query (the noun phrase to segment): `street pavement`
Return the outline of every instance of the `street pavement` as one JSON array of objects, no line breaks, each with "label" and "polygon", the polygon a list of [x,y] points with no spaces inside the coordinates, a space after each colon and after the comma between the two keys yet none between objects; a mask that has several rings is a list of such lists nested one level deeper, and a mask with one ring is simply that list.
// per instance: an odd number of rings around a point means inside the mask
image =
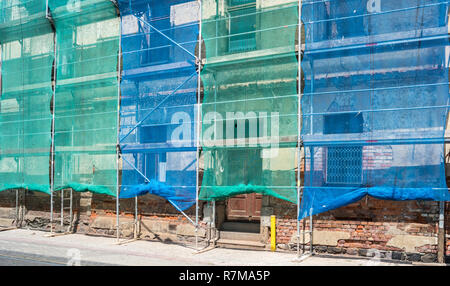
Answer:
[{"label": "street pavement", "polygon": [[194,245],[167,243],[140,240],[117,246],[115,238],[92,236],[77,234],[49,237],[47,232],[23,229],[17,229],[0,232],[0,266],[12,265],[19,266],[90,266],[98,265],[102,266],[113,265],[166,266],[283,266],[369,266],[410,265],[410,264],[381,261],[355,257],[340,257],[317,255],[298,260],[294,252],[277,252],[241,250],[218,248],[199,253],[195,249]]}]

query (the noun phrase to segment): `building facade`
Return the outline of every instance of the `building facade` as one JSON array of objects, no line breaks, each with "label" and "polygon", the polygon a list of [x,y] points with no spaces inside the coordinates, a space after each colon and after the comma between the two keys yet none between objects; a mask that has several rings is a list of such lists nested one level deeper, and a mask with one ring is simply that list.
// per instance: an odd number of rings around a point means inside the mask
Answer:
[{"label": "building facade", "polygon": [[[49,230],[51,206],[56,230],[64,230],[69,224],[74,232],[112,236],[117,236],[117,226],[115,188],[119,185],[128,192],[137,192],[136,184],[158,183],[175,186],[175,194],[183,194],[184,200],[175,195],[165,196],[161,189],[154,189],[141,196],[120,199],[120,236],[192,244],[197,234],[203,244],[264,250],[270,248],[270,218],[275,215],[277,248],[281,251],[296,251],[298,246],[306,250],[310,249],[312,227],[312,246],[315,253],[347,254],[410,261],[437,262],[450,255],[449,204],[432,201],[388,201],[366,196],[357,202],[301,220],[299,237],[297,230],[297,183],[305,181],[305,153],[297,153],[299,131],[298,110],[299,86],[305,94],[305,70],[299,80],[299,50],[305,50],[305,30],[298,31],[298,2],[290,0],[202,0],[201,14],[195,1],[173,1],[167,5],[150,1],[136,1],[134,6],[127,8],[127,1],[103,4],[103,15],[84,13],[83,9],[90,6],[82,1],[80,7],[61,1],[54,1],[53,24],[42,20],[50,47],[38,51],[50,58],[46,61],[47,73],[56,65],[56,78],[38,91],[49,98],[55,93],[54,111],[47,112],[47,125],[51,124],[52,112],[61,119],[55,125],[55,184],[65,192],[55,192],[52,207],[47,193],[28,187],[18,186],[0,192],[0,226],[14,225]],[[41,66],[44,57],[37,57],[35,50],[26,48],[26,41],[2,40],[2,70],[23,55],[15,56],[11,45],[19,45],[28,58]],[[196,122],[199,85],[202,108],[202,140],[212,127],[205,124],[209,116],[222,125],[214,125],[211,140],[197,149]],[[181,114],[188,116],[187,137],[171,137],[180,125],[173,115]],[[9,87],[2,71],[2,112],[5,108]],[[378,1],[349,1],[359,3],[355,9],[376,9]],[[194,206],[196,183],[196,157],[198,153],[199,210]],[[54,171],[36,167],[34,171],[43,181]],[[146,21],[180,43],[180,47],[149,27]],[[72,192],[73,216],[69,214],[66,199],[71,189],[78,192]],[[17,169],[10,170],[1,164],[4,178],[17,173]],[[26,163],[26,155],[15,168],[39,164],[32,160]],[[37,154],[40,159],[51,156],[44,145]],[[120,129],[119,138],[128,137],[124,142],[117,142],[113,126]],[[121,158],[116,168],[116,145],[120,145]],[[196,217],[198,211],[199,230],[187,219]],[[200,86],[192,73],[201,69]],[[202,30],[202,45],[200,49],[196,38]],[[239,125],[238,112],[244,115],[244,125]],[[277,137],[277,142],[252,141]],[[52,27],[56,27],[56,41],[51,37]],[[190,58],[189,54],[198,55],[201,49],[201,59]],[[120,35],[122,57],[115,57],[119,52]],[[66,20],[64,13],[77,15]],[[52,53],[55,49],[57,54],[54,64]],[[117,122],[117,110],[120,106],[120,118]],[[60,227],[61,212],[65,220]],[[166,100],[173,93],[178,97]],[[233,112],[231,120],[226,112]],[[446,221],[439,223],[443,214]]]}]

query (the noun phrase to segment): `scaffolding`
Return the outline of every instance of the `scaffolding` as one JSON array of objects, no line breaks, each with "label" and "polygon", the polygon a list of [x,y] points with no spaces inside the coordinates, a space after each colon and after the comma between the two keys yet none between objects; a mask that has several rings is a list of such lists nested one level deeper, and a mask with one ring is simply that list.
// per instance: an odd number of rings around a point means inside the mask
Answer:
[{"label": "scaffolding", "polygon": [[[117,98],[111,96],[118,87],[117,69],[119,41],[119,28],[115,6],[112,2],[99,0],[93,1],[84,1],[48,0],[46,4],[46,18],[54,25],[55,56],[53,112],[51,170],[51,236],[53,236],[54,193],[59,191],[60,199],[60,235],[73,232],[73,192],[89,192],[114,196],[117,168],[116,152],[117,128],[115,123],[117,116]],[[68,211],[69,221],[65,230],[65,211]],[[102,32],[92,33],[97,30]]]},{"label": "scaffolding", "polygon": [[228,1],[226,7],[217,7],[213,13],[211,9],[205,12],[202,20],[203,34],[206,50],[206,64],[201,74],[204,87],[204,98],[202,106],[202,146],[204,158],[204,173],[200,196],[202,200],[222,200],[240,194],[258,193],[289,201],[295,204],[297,200],[296,191],[295,160],[298,130],[297,126],[298,90],[297,80],[298,66],[295,50],[296,31],[298,24],[298,1],[285,1],[281,4],[246,0],[244,1]]},{"label": "scaffolding", "polygon": [[[41,167],[48,164],[51,137],[50,124],[51,126],[50,100],[52,96],[52,83],[50,79],[53,59],[53,49],[52,30],[50,25],[45,19],[45,3],[33,1],[1,1],[0,8],[2,12],[0,16],[1,86],[1,103],[0,126],[2,131],[0,135],[1,156],[0,161],[0,191],[15,190],[15,227],[20,227],[24,214],[24,209],[21,203],[26,191],[35,191],[50,194],[49,170]],[[28,14],[16,13],[22,10],[26,10]]]},{"label": "scaffolding", "polygon": [[[299,97],[301,85],[299,81],[301,72],[297,48],[299,44],[301,33],[299,28],[299,1],[279,1],[275,2],[243,0],[244,1],[205,1],[201,23],[203,40],[205,47],[205,65],[201,72],[201,78],[204,89],[202,108],[202,145],[204,164],[204,170],[199,199],[212,202],[214,214],[216,201],[243,194],[258,193],[284,200],[297,204],[300,199],[300,168]],[[214,217],[209,227],[216,227]]]},{"label": "scaffolding", "polygon": [[[195,226],[196,240],[198,245],[200,175],[200,154],[209,147],[202,145],[199,134],[204,127],[200,126],[201,118],[210,106],[221,106],[215,102],[208,102],[208,92],[206,92],[206,108],[200,109],[202,94],[201,76],[207,78],[214,64],[208,57],[213,48],[217,51],[217,41],[224,37],[229,38],[228,50],[234,54],[253,47],[240,46],[247,43],[242,34],[264,35],[266,46],[269,36],[281,31],[283,38],[279,45],[261,48],[261,51],[285,47],[284,53],[290,55],[289,70],[293,79],[296,63],[292,30],[296,28],[296,4],[279,7],[264,7],[256,12],[240,11],[240,1],[229,5],[238,7],[226,16],[216,21],[203,21],[201,0],[195,7],[190,1],[178,1],[172,4],[125,0],[111,3],[103,0],[69,2],[64,0],[33,1],[44,6],[45,22],[52,29],[54,62],[52,66],[52,88],[50,168],[49,181],[51,234],[53,234],[55,195],[60,194],[60,222],[62,234],[71,233],[73,226],[73,191],[106,194],[116,196],[117,238],[120,239],[120,198],[135,198],[134,239],[137,239],[138,219],[138,196],[149,193],[164,197]],[[153,132],[164,138],[164,131],[159,130],[160,126],[171,128],[170,117],[160,114],[171,109],[189,115],[188,133],[192,138],[166,138],[166,146],[155,146],[154,138],[144,138]],[[167,73],[177,74],[179,83],[174,85],[168,81],[164,84],[153,81],[157,87],[151,91],[142,78],[162,73],[165,65],[185,63],[185,67],[165,67]],[[178,184],[184,179],[182,188],[166,183],[169,172],[166,168],[174,158],[166,158],[176,154],[185,154],[184,170],[184,177],[174,172],[172,179]],[[276,17],[275,21],[254,31],[240,31],[239,25],[253,20],[255,13],[267,18]],[[291,186],[276,185],[275,196],[295,202],[295,179],[292,166],[290,172]],[[110,28],[98,27],[98,23],[114,17],[113,8],[119,9],[122,22],[119,41]],[[128,95],[133,84],[144,86],[145,91],[133,90],[134,94],[151,94],[160,99],[152,102],[144,96],[136,101],[137,109],[130,111]],[[236,192],[232,191],[221,198],[225,198],[234,194],[257,191],[270,192],[266,187],[248,184]],[[210,37],[210,26],[225,23],[229,25],[229,34]],[[295,127],[283,137],[290,153],[295,152],[293,137]],[[158,170],[151,170],[147,161],[153,152],[158,155]],[[101,96],[113,93],[114,88],[118,89],[117,108],[120,112],[115,115],[114,99],[106,99]],[[296,106],[295,93],[280,98],[278,104],[291,102],[294,110]],[[119,135],[113,145],[113,117],[117,118]],[[183,212],[195,203],[195,221]],[[69,211],[69,222],[67,230],[63,230],[65,210]],[[269,86],[266,92],[280,88],[295,90],[291,82],[290,87]],[[106,30],[102,35],[89,36],[95,29]],[[288,22],[280,22],[282,12],[288,12]],[[281,119],[270,115],[262,119],[276,122]],[[296,115],[285,112],[284,116],[295,122]],[[94,52],[98,49],[111,51],[100,56]],[[108,101],[104,106],[95,105],[95,101]],[[266,101],[275,104],[275,97],[268,97]],[[139,67],[146,67],[148,71],[135,72]],[[88,92],[87,86],[96,86],[95,91]],[[137,28],[134,34],[123,30]],[[174,74],[166,78],[174,81]],[[180,95],[185,98],[180,106]],[[221,107],[230,107],[225,101]],[[214,205],[220,196],[212,199]],[[130,114],[137,117],[130,120]],[[93,119],[97,123],[93,129]],[[113,73],[118,70],[117,78]],[[264,98],[252,98],[257,101]],[[113,148],[116,155],[113,160]],[[135,48],[136,42],[141,47]]]},{"label": "scaffolding", "polygon": [[[348,204],[368,195],[383,199],[402,200],[448,200],[449,196],[445,180],[443,154],[444,135],[448,106],[448,75],[445,48],[448,44],[447,17],[448,1],[434,1],[428,4],[416,4],[410,1],[400,1],[383,7],[383,11],[371,10],[375,7],[358,6],[356,14],[349,7],[332,2],[330,7],[314,1],[303,2],[303,14],[307,35],[303,68],[308,75],[305,80],[306,85],[301,104],[308,108],[303,114],[303,141],[306,153],[305,196],[301,217],[319,213]],[[393,33],[393,26],[402,24],[401,30]],[[329,70],[333,70],[333,74],[323,77]],[[346,40],[338,40],[340,35],[346,36]],[[345,62],[347,66],[339,67],[339,62]],[[413,18],[416,14],[420,15],[420,20]],[[329,27],[335,27],[332,34]]]},{"label": "scaffolding", "polygon": [[[169,2],[139,1],[124,0],[117,3],[121,13],[123,69],[121,80],[120,129],[119,142],[120,158],[123,163],[121,189],[117,199],[135,198],[135,216],[134,225],[137,230],[137,197],[147,194],[157,195],[164,198],[191,223],[195,226],[197,235],[198,227],[198,200],[197,196],[198,182],[197,172],[198,168],[198,151],[196,127],[197,123],[196,116],[199,105],[197,99],[199,97],[197,67],[200,62],[195,54],[198,35],[198,19],[195,12],[199,9],[196,2],[182,0]],[[195,221],[184,211],[195,205]],[[119,225],[119,203],[117,203],[117,220]],[[134,241],[138,237],[135,230]]]},{"label": "scaffolding", "polygon": [[302,4],[302,21],[305,28],[305,46],[302,63],[304,78],[304,91],[301,98],[302,111],[302,141],[305,152],[305,175],[302,200],[299,204],[299,220],[353,203],[366,196],[390,200],[423,200],[448,201],[450,197],[445,180],[444,157],[444,135],[449,106],[448,57],[448,1],[403,1],[371,2],[355,0],[343,2],[306,0]]},{"label": "scaffolding", "polygon": [[[297,204],[297,252],[299,256],[302,235],[303,254],[307,253],[305,235],[309,233],[309,254],[313,254],[313,215],[347,205],[369,195],[377,198],[395,200],[450,200],[444,173],[444,134],[449,105],[448,58],[448,1],[435,0],[424,3],[414,0],[391,1],[381,6],[379,1],[291,0],[282,1],[236,0],[220,1],[80,0],[0,1],[1,92],[0,135],[0,190],[16,190],[16,223],[20,216],[19,189],[42,192],[50,195],[50,230],[53,236],[56,196],[60,198],[60,232],[64,234],[73,232],[74,191],[111,196],[115,200],[117,242],[121,244],[140,239],[139,197],[148,194],[163,197],[195,227],[196,250],[198,249],[199,199],[212,204],[213,216],[208,228],[215,229],[215,202],[240,194],[259,193]],[[120,221],[120,199],[134,199],[132,240],[121,241],[123,225]],[[186,211],[194,207],[194,217]],[[305,229],[309,217],[309,232]],[[66,212],[69,219],[65,229]]]}]

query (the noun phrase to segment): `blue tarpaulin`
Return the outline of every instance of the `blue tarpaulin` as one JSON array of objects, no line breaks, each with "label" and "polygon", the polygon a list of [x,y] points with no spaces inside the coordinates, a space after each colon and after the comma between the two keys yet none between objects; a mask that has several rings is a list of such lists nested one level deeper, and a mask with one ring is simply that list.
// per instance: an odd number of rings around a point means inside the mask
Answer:
[{"label": "blue tarpaulin", "polygon": [[195,49],[198,37],[198,5],[196,1],[176,0],[171,1],[133,0],[120,0],[119,5],[121,15],[123,67],[121,86],[120,129],[120,143],[122,162],[122,186],[119,198],[131,198],[149,193],[166,198],[177,208],[184,210],[195,204],[196,192],[196,144],[197,76],[195,58]]},{"label": "blue tarpaulin", "polygon": [[395,200],[427,200],[444,201],[450,199],[445,179],[444,158],[444,137],[449,103],[448,58],[446,51],[448,44],[448,2],[441,0],[398,0],[394,1],[372,0],[323,1],[323,0],[302,1],[302,19],[305,29],[305,49],[301,66],[305,77],[302,101],[302,139],[305,152],[305,167],[304,186],[299,219],[341,207],[357,201],[367,195],[380,199]]}]

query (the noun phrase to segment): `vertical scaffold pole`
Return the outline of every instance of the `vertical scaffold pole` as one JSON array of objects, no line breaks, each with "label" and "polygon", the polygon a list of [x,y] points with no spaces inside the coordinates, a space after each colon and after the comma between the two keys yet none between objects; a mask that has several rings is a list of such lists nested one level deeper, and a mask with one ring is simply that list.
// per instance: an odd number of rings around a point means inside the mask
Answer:
[{"label": "vertical scaffold pole", "polygon": [[[54,174],[55,152],[55,124],[56,102],[56,85],[57,63],[57,35],[55,31],[54,36],[54,52],[53,81],[54,81],[53,86],[53,97],[52,120],[52,127],[51,140],[50,169],[51,167],[50,174],[50,231],[53,235],[53,224],[54,202]],[[48,0],[46,2],[46,19],[50,19]]]},{"label": "vertical scaffold pole", "polygon": [[[119,208],[119,191],[118,180],[119,182],[118,175],[118,170],[117,170],[116,186],[116,240],[118,244],[120,237],[120,229]],[[119,162],[118,164],[119,159],[117,157],[117,168],[119,167]]]},{"label": "vertical scaffold pole", "polygon": [[214,234],[213,237],[213,245],[215,248],[216,234],[216,223],[215,225],[216,217],[216,202],[217,201],[213,200],[212,207],[212,229]]},{"label": "vertical scaffold pole", "polygon": [[70,210],[69,217],[70,219],[68,232],[72,232],[73,224],[73,189],[71,189],[70,192]]},{"label": "vertical scaffold pole", "polygon": [[298,57],[298,117],[297,140],[297,220],[297,256],[300,257],[300,223],[299,219],[300,211],[300,199],[301,177],[301,143],[301,126],[302,122],[301,117],[301,90],[302,86],[301,69],[301,53],[302,49],[301,44],[302,46],[301,35],[301,15],[302,9],[301,4],[301,0],[298,0],[298,47],[297,51]]},{"label": "vertical scaffold pole", "polygon": [[[299,219],[300,211],[300,189],[301,188],[297,187],[297,224],[296,226],[297,230],[297,257],[300,257],[300,223]],[[299,153],[300,151],[300,147],[298,151]],[[298,185],[300,185],[300,182],[298,182]],[[301,170],[297,171],[300,172],[300,171]]]},{"label": "vertical scaffold pole", "polygon": [[313,255],[313,217],[312,212],[313,214],[313,208],[311,208],[310,211],[310,254]]},{"label": "vertical scaffold pole", "polygon": [[116,144],[117,142],[116,149],[116,233],[117,231],[116,238],[118,244],[120,237],[120,228],[119,207],[120,209],[119,196],[120,185],[119,177],[120,159],[119,161],[120,156],[119,147],[120,142],[119,138],[120,134],[120,98],[121,94],[120,90],[121,74],[121,69],[122,61],[121,63],[122,53],[121,46],[122,46],[121,42],[122,28],[121,17],[119,17],[119,40],[118,63],[117,71],[118,75],[118,88],[117,92],[118,96],[117,103],[117,139]]},{"label": "vertical scaffold pole", "polygon": [[63,188],[60,192],[61,197],[60,216],[60,223],[61,229],[63,229],[64,213],[64,190]]},{"label": "vertical scaffold pole", "polygon": [[[311,202],[311,206],[309,211],[310,216],[309,217],[309,225],[310,243],[310,255],[313,255],[313,205],[315,197],[315,193],[313,193],[313,197]],[[313,174],[314,168],[314,149],[312,146],[310,149],[310,173]],[[312,185],[312,175],[310,175],[310,185]]]},{"label": "vertical scaffold pole", "polygon": [[18,189],[15,190],[16,199],[15,218],[15,223],[16,227],[18,227],[19,213],[18,198]]},{"label": "vertical scaffold pole", "polygon": [[135,217],[134,224],[135,224],[134,229],[134,239],[137,239],[138,237],[138,198],[136,195],[135,200],[135,215],[134,213]]},{"label": "vertical scaffold pole", "polygon": [[196,248],[198,251],[198,243],[199,207],[199,178],[200,180],[199,171],[199,163],[200,157],[199,153],[200,147],[200,119],[201,107],[200,109],[201,103],[201,81],[202,51],[202,4],[201,0],[198,0],[199,18],[199,25],[198,48],[198,54],[197,58],[198,64],[198,71],[197,94],[197,133],[196,144],[197,148],[196,153],[196,191],[195,220],[195,240]]},{"label": "vertical scaffold pole", "polygon": [[52,183],[51,181],[50,198],[50,233],[53,234],[53,190]]}]

